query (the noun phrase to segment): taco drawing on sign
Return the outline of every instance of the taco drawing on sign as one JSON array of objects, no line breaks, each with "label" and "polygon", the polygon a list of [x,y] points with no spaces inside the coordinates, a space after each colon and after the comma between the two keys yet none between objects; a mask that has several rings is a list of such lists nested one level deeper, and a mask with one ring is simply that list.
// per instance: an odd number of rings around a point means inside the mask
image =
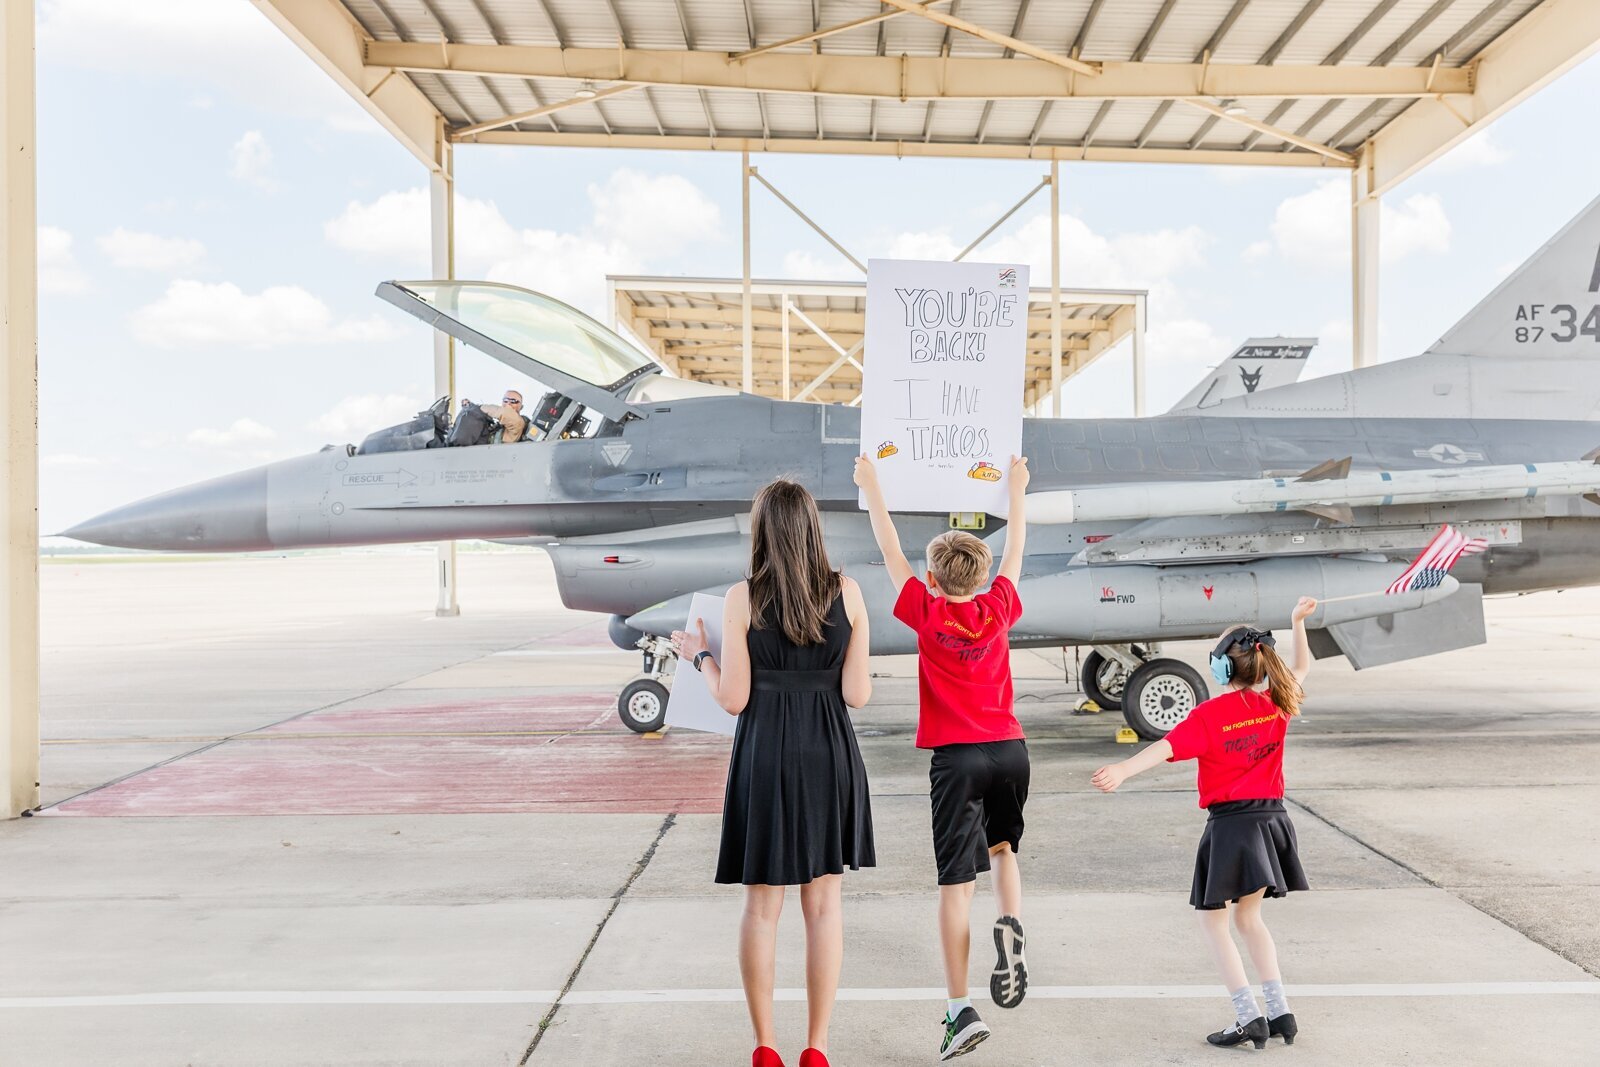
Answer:
[{"label": "taco drawing on sign", "polygon": [[878,447],[876,455],[878,459],[885,459],[898,453],[898,448],[893,441],[885,441]]},{"label": "taco drawing on sign", "polygon": [[997,482],[1001,479],[1002,473],[994,464],[984,461],[980,461],[972,466],[968,472],[968,477],[978,480]]}]

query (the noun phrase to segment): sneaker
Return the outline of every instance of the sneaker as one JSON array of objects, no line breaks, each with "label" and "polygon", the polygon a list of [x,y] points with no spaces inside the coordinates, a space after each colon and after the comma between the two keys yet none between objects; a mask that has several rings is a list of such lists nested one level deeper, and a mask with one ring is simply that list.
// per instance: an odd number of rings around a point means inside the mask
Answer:
[{"label": "sneaker", "polygon": [[991,997],[998,1006],[1008,1009],[1017,1007],[1025,997],[1027,986],[1027,970],[1025,958],[1025,935],[1019,920],[1011,916],[1002,916],[994,923],[994,939],[997,957],[990,984]]},{"label": "sneaker", "polygon": [[946,1015],[945,1020],[945,1033],[940,1050],[940,1061],[946,1061],[968,1053],[990,1036],[991,1031],[972,1007],[966,1007],[953,1019]]},{"label": "sneaker", "polygon": [[1236,1022],[1219,1032],[1207,1036],[1209,1044],[1221,1047],[1233,1047],[1248,1041],[1257,1049],[1265,1048],[1269,1034],[1269,1026],[1264,1016],[1259,1016],[1242,1027]]}]

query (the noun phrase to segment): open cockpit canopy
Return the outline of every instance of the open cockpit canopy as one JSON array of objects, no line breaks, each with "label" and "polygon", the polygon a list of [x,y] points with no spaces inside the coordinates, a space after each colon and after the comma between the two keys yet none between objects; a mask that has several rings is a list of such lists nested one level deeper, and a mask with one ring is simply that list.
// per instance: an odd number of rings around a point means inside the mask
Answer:
[{"label": "open cockpit canopy", "polygon": [[514,286],[487,282],[435,280],[429,281],[390,281],[379,284],[377,295],[425,322],[616,422],[638,414],[624,398],[638,380],[662,372],[659,365],[621,337],[576,309],[550,297]]}]

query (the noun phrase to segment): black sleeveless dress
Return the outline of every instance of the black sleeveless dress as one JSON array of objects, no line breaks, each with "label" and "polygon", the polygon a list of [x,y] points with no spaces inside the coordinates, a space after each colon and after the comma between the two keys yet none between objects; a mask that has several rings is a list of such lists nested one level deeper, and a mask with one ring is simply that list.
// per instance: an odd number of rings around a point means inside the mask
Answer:
[{"label": "black sleeveless dress", "polygon": [[749,630],[748,641],[752,671],[752,690],[746,709],[738,716],[727,782],[716,883],[789,886],[808,883],[817,877],[876,865],[867,776],[841,689],[841,670],[852,632],[841,595],[832,604],[822,643],[812,646],[794,646],[779,629]]}]

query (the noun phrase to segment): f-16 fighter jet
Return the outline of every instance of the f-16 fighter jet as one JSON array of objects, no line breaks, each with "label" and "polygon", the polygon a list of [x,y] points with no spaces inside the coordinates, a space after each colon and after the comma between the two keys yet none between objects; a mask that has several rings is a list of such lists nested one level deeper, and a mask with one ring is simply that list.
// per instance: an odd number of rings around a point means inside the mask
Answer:
[{"label": "f-16 fighter jet", "polygon": [[[1281,627],[1301,594],[1326,601],[1310,622],[1314,652],[1366,668],[1484,642],[1483,596],[1600,583],[1600,465],[1600,201],[1595,202],[1422,356],[1221,400],[1203,409],[1142,419],[1028,419],[1023,443],[1033,471],[1028,552],[1021,584],[1027,613],[1012,633],[1016,646],[1087,646],[1084,688],[1146,738],[1160,737],[1208,695],[1205,681],[1182,661],[1160,654],[1160,642],[1209,636],[1241,618]],[[564,603],[610,616],[614,641],[643,650],[645,668],[618,700],[623,721],[640,732],[661,725],[671,630],[683,626],[693,592],[720,593],[743,576],[752,492],[778,474],[799,478],[821,501],[832,558],[859,580],[874,611],[874,653],[912,652],[912,634],[887,619],[894,598],[852,483],[852,459],[864,449],[854,407],[775,401],[673,377],[630,344],[566,305],[527,290],[473,281],[383,282],[379,297],[544,385],[529,441],[468,447],[415,447],[441,443],[443,408],[357,446],[341,445],[163,494],[112,510],[67,532],[80,540],[133,548],[207,552],[483,538],[540,546],[552,555]],[[1388,588],[1444,522],[1487,545],[1439,583],[1391,596],[1344,597]],[[925,513],[898,521],[913,560],[952,517]]]}]

